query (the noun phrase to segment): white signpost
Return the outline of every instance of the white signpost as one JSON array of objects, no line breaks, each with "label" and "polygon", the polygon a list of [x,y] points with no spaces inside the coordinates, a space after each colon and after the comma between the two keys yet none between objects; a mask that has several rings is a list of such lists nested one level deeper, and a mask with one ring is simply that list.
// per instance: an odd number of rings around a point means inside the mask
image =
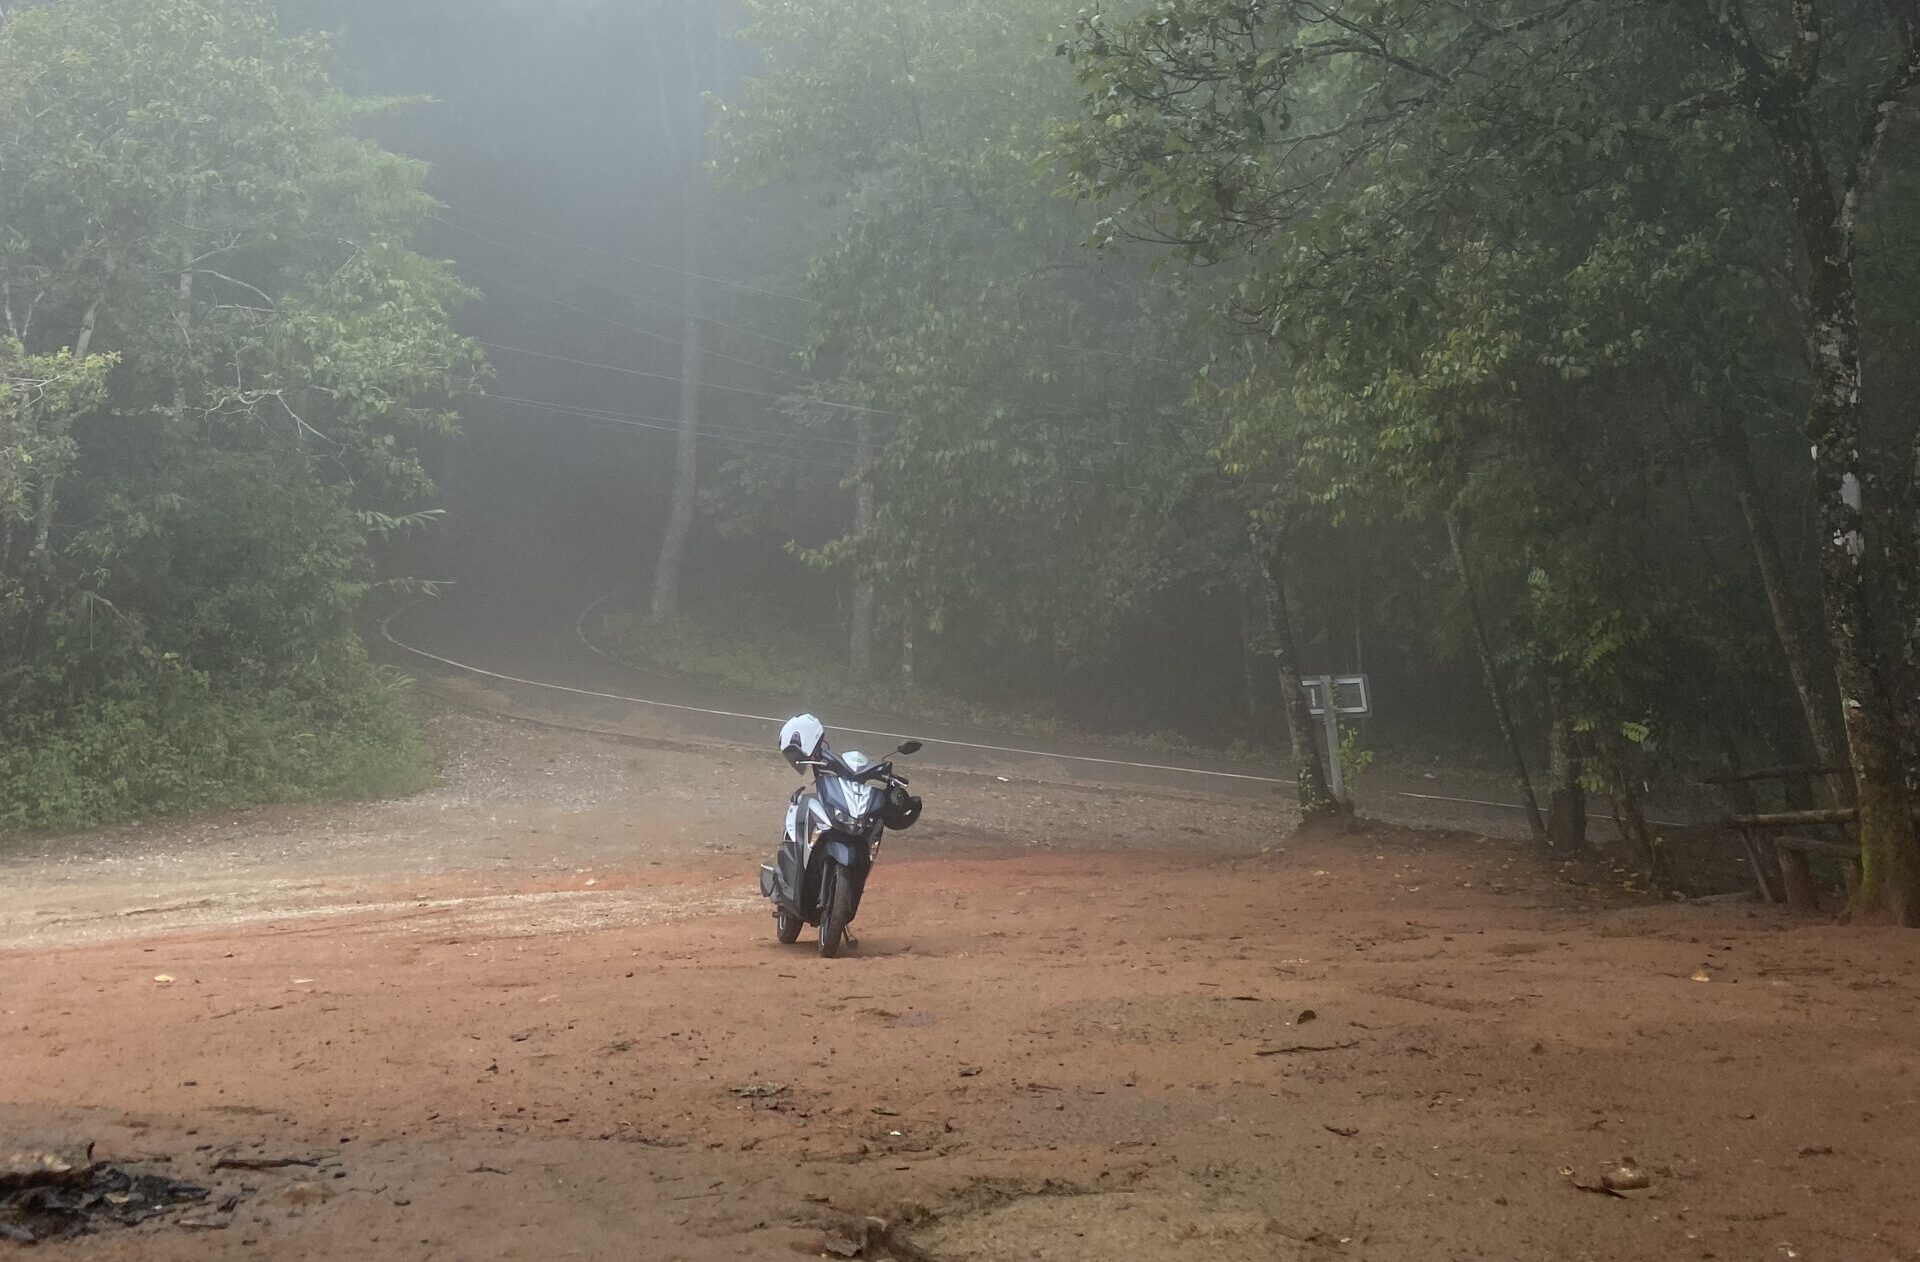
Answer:
[{"label": "white signpost", "polygon": [[1344,779],[1339,756],[1341,740],[1339,726],[1339,716],[1364,717],[1371,715],[1371,696],[1367,675],[1309,677],[1302,680],[1311,713],[1324,717],[1330,789],[1337,801],[1345,801]]}]

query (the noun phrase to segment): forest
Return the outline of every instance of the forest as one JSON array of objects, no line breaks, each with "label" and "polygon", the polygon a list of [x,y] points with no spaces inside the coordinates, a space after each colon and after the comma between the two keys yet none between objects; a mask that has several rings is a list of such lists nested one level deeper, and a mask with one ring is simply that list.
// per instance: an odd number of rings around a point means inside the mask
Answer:
[{"label": "forest", "polygon": [[422,0],[45,0],[0,9],[0,830],[56,829],[261,801],[402,792],[432,774],[396,672],[368,652],[370,618],[395,601],[572,566],[621,596],[614,629],[684,668],[775,670],[906,710],[947,700],[1070,726],[1258,751],[1297,780],[1302,813],[1339,812],[1302,676],[1366,671],[1380,699],[1375,743],[1487,760],[1510,775],[1542,844],[1577,849],[1608,813],[1656,874],[1663,843],[1646,805],[1669,787],[1770,766],[1839,768],[1789,804],[1858,810],[1857,916],[1920,926],[1920,19],[1913,0],[951,0]]}]

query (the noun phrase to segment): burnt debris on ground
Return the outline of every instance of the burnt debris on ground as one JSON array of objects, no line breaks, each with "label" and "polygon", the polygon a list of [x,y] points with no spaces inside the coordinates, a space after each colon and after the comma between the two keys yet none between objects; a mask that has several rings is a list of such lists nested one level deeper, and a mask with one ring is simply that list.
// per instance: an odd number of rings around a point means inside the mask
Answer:
[{"label": "burnt debris on ground", "polygon": [[[20,1245],[63,1240],[115,1227],[132,1227],[157,1217],[206,1204],[212,1190],[163,1175],[94,1161],[92,1145],[81,1147],[30,1149],[8,1153],[0,1163],[0,1240]],[[220,1211],[229,1213],[233,1204],[222,1204]]]}]

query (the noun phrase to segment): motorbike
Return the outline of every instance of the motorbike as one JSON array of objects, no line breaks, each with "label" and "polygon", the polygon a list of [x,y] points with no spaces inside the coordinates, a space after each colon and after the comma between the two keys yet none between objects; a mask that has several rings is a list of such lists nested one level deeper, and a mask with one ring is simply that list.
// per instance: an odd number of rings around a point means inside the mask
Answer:
[{"label": "motorbike", "polygon": [[860,752],[836,753],[827,741],[823,725],[811,714],[791,719],[781,731],[781,751],[798,774],[813,777],[790,795],[783,834],[773,863],[760,866],[760,893],[773,903],[776,937],[781,944],[796,943],[805,927],[817,927],[820,955],[831,959],[856,942],[849,931],[886,832],[909,829],[921,814],[923,800],[907,792],[909,781],[894,771],[892,758],[914,755],[923,747],[920,741],[907,741],[881,762],[873,762]]}]

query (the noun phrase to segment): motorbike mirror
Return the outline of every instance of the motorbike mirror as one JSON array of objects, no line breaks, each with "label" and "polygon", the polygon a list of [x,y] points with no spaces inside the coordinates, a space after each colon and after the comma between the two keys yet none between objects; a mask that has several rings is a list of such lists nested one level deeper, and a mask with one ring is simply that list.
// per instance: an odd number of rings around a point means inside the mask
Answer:
[{"label": "motorbike mirror", "polygon": [[897,751],[898,754],[910,756],[919,752],[923,747],[922,741],[914,740],[910,740],[901,745]]}]

